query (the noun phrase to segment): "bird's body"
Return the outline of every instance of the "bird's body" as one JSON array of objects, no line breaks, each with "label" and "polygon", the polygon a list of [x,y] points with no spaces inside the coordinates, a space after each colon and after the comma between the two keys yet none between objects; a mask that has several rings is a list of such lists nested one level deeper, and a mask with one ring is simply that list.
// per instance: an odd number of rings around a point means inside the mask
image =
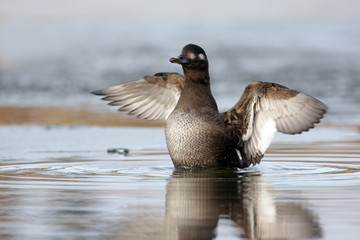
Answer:
[{"label": "bird's body", "polygon": [[[326,106],[315,98],[275,83],[261,82],[249,83],[239,101],[228,112],[220,113],[211,92],[207,58],[203,48],[190,44],[184,47],[181,55],[177,58],[171,58],[170,62],[182,64],[184,72],[184,77],[176,73],[160,73],[137,80],[118,85],[94,92],[100,95],[108,95],[103,99],[111,101],[110,105],[121,105],[121,110],[145,119],[166,119],[165,130],[166,140],[169,153],[176,168],[213,167],[220,166],[245,168],[250,165],[259,163],[274,136],[276,131],[291,134],[300,133],[313,127],[326,112]],[[238,151],[242,154],[239,159]]]},{"label": "bird's body", "polygon": [[[197,166],[205,167],[214,166],[236,166],[239,162],[239,158],[236,152],[235,146],[232,141],[229,130],[220,115],[215,102],[210,92],[210,88],[205,88],[197,83],[190,83],[185,85],[184,93],[181,96],[177,105],[166,121],[165,130],[168,149],[175,166],[183,168]],[[194,154],[194,149],[200,154]],[[190,88],[187,91],[186,87]]]}]

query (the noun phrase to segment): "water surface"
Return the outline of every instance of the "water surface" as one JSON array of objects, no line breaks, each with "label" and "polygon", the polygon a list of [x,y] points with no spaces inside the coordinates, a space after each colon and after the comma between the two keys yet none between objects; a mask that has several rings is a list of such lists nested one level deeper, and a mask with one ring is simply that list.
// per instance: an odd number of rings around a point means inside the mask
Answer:
[{"label": "water surface", "polygon": [[[228,170],[216,169],[192,171],[175,171],[166,151],[163,130],[159,128],[44,127],[36,126],[1,126],[0,131],[1,139],[5,139],[1,146],[0,189],[0,236],[4,239],[214,239],[241,239],[248,238],[285,239],[308,238],[335,239],[343,238],[354,239],[359,236],[360,216],[360,138],[356,128],[322,127],[303,135],[294,136],[278,135],[260,165],[243,170]],[[108,147],[127,147],[131,152],[126,156],[105,153]]]}]

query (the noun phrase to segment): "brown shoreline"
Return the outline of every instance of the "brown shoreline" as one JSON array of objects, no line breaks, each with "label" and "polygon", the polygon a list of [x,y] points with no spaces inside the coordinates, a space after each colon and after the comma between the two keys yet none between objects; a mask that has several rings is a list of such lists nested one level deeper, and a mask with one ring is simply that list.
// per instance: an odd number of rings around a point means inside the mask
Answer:
[{"label": "brown shoreline", "polygon": [[17,125],[28,124],[51,125],[85,125],[108,126],[123,126],[146,127],[160,127],[164,125],[164,123],[160,121],[154,121],[144,120],[115,111],[113,112],[98,112],[88,108],[76,108],[57,106],[0,106],[0,125]]},{"label": "brown shoreline", "polygon": [[[0,105],[0,125],[23,125],[27,124],[46,125],[74,125],[79,126],[83,125],[104,126],[118,126],[141,127],[164,127],[164,122],[162,121],[143,120],[134,116],[130,116],[125,113],[120,112],[113,109],[115,111],[99,111],[83,106],[79,107],[59,106],[22,106]],[[332,123],[327,122],[319,125],[316,127],[331,127],[342,128],[355,127],[358,132],[360,132],[360,125],[356,124]]]}]

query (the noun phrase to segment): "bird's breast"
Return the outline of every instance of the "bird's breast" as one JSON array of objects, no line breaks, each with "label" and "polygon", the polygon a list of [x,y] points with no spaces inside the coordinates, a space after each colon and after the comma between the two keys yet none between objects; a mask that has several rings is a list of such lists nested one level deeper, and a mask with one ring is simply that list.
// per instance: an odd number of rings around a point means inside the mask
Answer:
[{"label": "bird's breast", "polygon": [[223,155],[224,151],[228,151],[227,147],[228,137],[226,133],[226,129],[223,122],[218,118],[216,113],[212,114],[205,114],[189,112],[181,112],[175,110],[169,117],[166,122],[165,130],[166,136],[166,140],[169,152],[175,166],[178,167],[209,166],[213,165],[214,166],[218,165]]},{"label": "bird's breast", "polygon": [[185,112],[173,112],[169,117],[166,122],[165,130],[168,147],[170,152],[179,151],[188,151],[187,148],[202,143],[206,139],[209,134],[210,129],[206,125],[202,119],[197,114]]}]

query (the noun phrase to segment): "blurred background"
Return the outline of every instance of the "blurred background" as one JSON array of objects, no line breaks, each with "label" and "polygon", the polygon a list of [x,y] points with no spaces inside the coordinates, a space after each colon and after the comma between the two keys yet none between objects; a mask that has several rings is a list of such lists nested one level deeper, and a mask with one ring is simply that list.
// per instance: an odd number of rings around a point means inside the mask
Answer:
[{"label": "blurred background", "polygon": [[[269,0],[246,1],[184,0],[180,1],[158,0],[0,0],[0,229],[0,239],[169,239],[177,234],[184,239],[193,234],[203,235],[205,239],[237,239],[241,238],[258,239],[355,239],[359,237],[360,201],[360,105],[360,0]],[[226,111],[238,101],[246,85],[253,81],[271,81],[302,91],[319,99],[328,105],[329,111],[321,125],[308,133],[294,136],[280,134],[276,136],[261,164],[247,169],[227,172],[175,171],[167,151],[163,128],[137,126],[159,126],[163,123],[142,121],[118,112],[89,92],[163,71],[182,72],[180,65],[169,63],[169,58],[179,55],[184,45],[189,43],[198,44],[206,50],[210,63],[212,90],[221,111]]]},{"label": "blurred background", "polygon": [[116,120],[125,117],[88,92],[163,71],[182,72],[178,65],[171,64],[168,59],[178,55],[185,44],[194,43],[204,47],[209,59],[213,93],[222,111],[228,110],[239,99],[246,84],[253,81],[273,81],[304,92],[320,99],[330,107],[325,122],[360,123],[360,26],[360,2],[356,0],[323,0],[303,1],[299,0],[251,1],[193,1],[137,0],[131,1],[99,0],[0,0],[0,123],[90,124],[120,125],[125,122]]}]

